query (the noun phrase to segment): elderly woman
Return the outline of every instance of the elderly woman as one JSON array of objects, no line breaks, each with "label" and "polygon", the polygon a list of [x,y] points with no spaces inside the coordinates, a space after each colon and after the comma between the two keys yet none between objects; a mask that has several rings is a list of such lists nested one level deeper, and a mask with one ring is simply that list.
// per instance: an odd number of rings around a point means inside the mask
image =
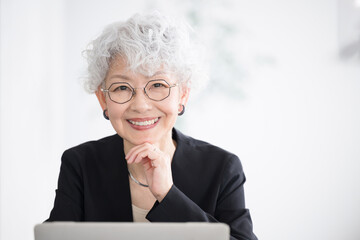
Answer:
[{"label": "elderly woman", "polygon": [[144,222],[223,222],[230,226],[232,239],[257,239],[253,233],[249,211],[245,208],[243,187],[245,178],[240,161],[237,156],[208,143],[194,139],[183,134],[174,127],[177,117],[184,114],[189,95],[190,84],[198,74],[193,46],[190,42],[186,25],[174,22],[157,13],[147,15],[135,15],[127,21],[115,23],[107,27],[99,37],[91,43],[91,47],[85,52],[89,63],[88,69],[89,73],[87,84],[89,90],[95,93],[103,111],[104,118],[110,121],[117,134],[95,141],[87,142],[67,150],[63,154],[55,202],[48,221],[81,221]]}]

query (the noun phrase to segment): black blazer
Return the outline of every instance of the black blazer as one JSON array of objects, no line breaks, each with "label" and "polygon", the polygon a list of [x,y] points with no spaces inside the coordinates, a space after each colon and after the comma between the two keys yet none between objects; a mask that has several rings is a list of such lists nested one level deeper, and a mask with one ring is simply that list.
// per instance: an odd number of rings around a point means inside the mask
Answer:
[{"label": "black blazer", "polygon": [[[156,202],[146,217],[150,222],[225,222],[231,227],[231,239],[257,239],[252,230],[252,224],[249,212],[245,207],[243,186],[245,178],[240,161],[237,156],[217,147],[184,135],[177,130],[173,128],[173,138],[178,144],[172,160],[172,172],[174,185],[161,203]],[[123,148],[123,140],[118,134],[95,141],[87,142],[67,150],[63,154],[55,201],[54,206],[47,221],[90,221],[129,222],[133,221],[128,173]]]}]

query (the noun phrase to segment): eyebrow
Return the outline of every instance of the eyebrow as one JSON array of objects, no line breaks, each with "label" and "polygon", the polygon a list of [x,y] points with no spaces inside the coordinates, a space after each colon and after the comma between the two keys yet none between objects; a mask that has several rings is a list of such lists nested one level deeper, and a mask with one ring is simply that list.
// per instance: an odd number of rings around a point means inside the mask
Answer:
[{"label": "eyebrow", "polygon": [[[126,80],[131,80],[131,78],[125,75],[119,74],[118,74],[111,76],[110,79],[116,78],[120,78]],[[163,71],[158,71],[156,72],[152,75],[147,78],[152,78],[158,75],[167,75],[167,73]]]},{"label": "eyebrow", "polygon": [[163,71],[159,71],[155,72],[152,76],[149,77],[151,78],[157,75],[167,75],[167,73]]},{"label": "eyebrow", "polygon": [[111,75],[110,79],[116,78],[120,78],[126,80],[131,80],[128,76],[119,74],[117,74],[112,76]]}]

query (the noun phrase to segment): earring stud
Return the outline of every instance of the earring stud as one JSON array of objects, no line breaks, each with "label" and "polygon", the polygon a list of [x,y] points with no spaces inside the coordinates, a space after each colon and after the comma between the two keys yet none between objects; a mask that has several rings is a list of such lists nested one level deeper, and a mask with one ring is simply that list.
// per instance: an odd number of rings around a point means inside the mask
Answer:
[{"label": "earring stud", "polygon": [[180,116],[184,114],[185,110],[185,106],[182,104],[181,103],[182,109],[178,114],[178,116]]},{"label": "earring stud", "polygon": [[106,115],[107,109],[104,109],[103,113],[103,117],[107,120],[109,120],[109,117]]}]

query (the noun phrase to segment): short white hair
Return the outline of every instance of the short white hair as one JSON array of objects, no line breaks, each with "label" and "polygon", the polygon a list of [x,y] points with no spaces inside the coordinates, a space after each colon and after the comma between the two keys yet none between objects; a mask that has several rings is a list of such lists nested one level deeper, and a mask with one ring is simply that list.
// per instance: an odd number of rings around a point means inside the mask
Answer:
[{"label": "short white hair", "polygon": [[109,25],[105,28],[101,35],[91,42],[88,47],[83,53],[88,63],[88,73],[84,85],[86,90],[91,93],[97,91],[98,87],[104,83],[111,61],[117,57],[123,58],[127,63],[129,70],[148,76],[152,76],[157,71],[161,68],[162,71],[168,72],[174,74],[179,82],[189,87],[194,80],[199,80],[207,78],[206,73],[200,53],[201,47],[189,38],[192,30],[189,25],[182,21],[176,21],[160,14],[158,11],[153,13],[144,15],[136,14],[126,21],[116,22]]}]

